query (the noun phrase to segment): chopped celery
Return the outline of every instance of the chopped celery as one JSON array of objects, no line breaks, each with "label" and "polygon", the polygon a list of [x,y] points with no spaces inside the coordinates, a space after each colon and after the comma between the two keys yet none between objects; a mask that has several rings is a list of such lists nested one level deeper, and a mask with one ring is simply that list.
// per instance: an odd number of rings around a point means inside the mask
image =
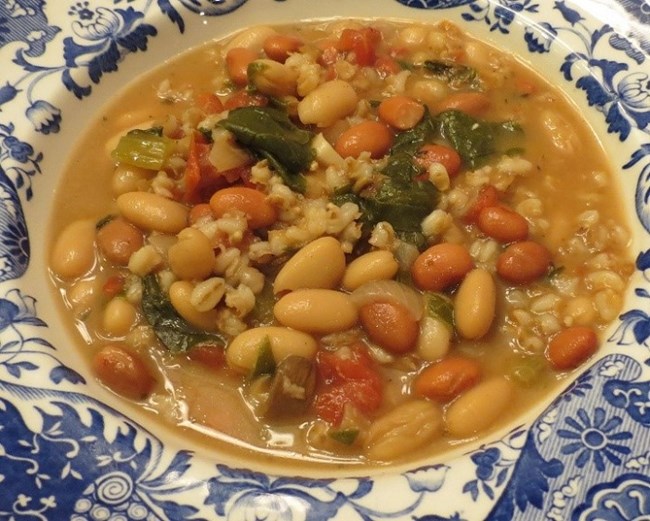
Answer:
[{"label": "chopped celery", "polygon": [[454,310],[452,301],[444,294],[431,292],[426,294],[426,306],[427,314],[432,317],[437,318],[447,324],[450,328],[454,329]]},{"label": "chopped celery", "polygon": [[259,347],[258,353],[254,368],[252,369],[250,377],[253,379],[261,375],[272,374],[275,372],[276,366],[269,337],[268,336],[263,339]]},{"label": "chopped celery", "polygon": [[171,153],[173,148],[174,142],[170,139],[145,130],[134,130],[121,137],[116,147],[112,153],[112,158],[120,162],[134,166],[150,170],[157,170],[161,169],[165,161]]},{"label": "chopped celery", "polygon": [[546,364],[544,360],[538,356],[523,356],[513,366],[510,371],[510,375],[516,382],[525,387],[530,387],[534,385],[538,382],[541,375]]},{"label": "chopped celery", "polygon": [[345,445],[352,445],[356,440],[359,434],[359,430],[355,429],[339,429],[337,430],[333,430],[329,432],[329,436],[336,441]]}]

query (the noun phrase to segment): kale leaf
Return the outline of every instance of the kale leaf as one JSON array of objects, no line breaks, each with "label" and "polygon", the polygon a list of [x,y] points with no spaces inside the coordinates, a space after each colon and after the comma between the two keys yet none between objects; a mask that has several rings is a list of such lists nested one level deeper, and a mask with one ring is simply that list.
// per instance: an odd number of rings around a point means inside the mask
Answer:
[{"label": "kale leaf", "polygon": [[433,60],[426,60],[423,65],[424,70],[436,78],[446,82],[453,88],[468,87],[472,89],[478,89],[480,86],[480,80],[476,70],[474,68],[451,61]]},{"label": "kale leaf", "polygon": [[193,327],[178,314],[160,287],[155,274],[149,274],[142,279],[143,287],[142,308],[145,319],[153,329],[160,342],[172,352],[177,353],[185,352],[197,345],[204,344],[225,346],[225,338],[218,334],[201,331]]},{"label": "kale leaf", "polygon": [[272,168],[277,171],[287,185],[295,191],[304,192],[305,188],[305,180],[302,172],[308,169],[314,157],[314,153],[310,145],[314,136],[312,132],[298,127],[291,121],[286,113],[278,108],[250,106],[238,108],[229,112],[228,117],[220,121],[219,125],[233,133],[237,141],[248,148],[257,155],[268,160]]}]

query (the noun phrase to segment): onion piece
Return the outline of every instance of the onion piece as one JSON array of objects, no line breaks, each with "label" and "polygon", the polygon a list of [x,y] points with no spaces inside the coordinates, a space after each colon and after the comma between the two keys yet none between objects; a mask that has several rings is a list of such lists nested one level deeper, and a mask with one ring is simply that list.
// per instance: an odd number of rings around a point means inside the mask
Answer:
[{"label": "onion piece", "polygon": [[424,313],[424,300],[421,294],[409,286],[393,280],[379,280],[366,283],[353,291],[350,295],[352,300],[359,309],[367,304],[377,302],[391,302],[405,307],[411,314],[416,321],[420,320]]}]

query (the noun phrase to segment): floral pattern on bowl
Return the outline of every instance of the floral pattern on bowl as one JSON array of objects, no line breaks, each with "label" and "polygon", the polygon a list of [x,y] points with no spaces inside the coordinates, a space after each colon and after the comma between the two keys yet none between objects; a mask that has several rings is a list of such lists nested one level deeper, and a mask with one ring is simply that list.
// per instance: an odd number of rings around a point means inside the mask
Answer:
[{"label": "floral pattern on bowl", "polygon": [[[141,520],[213,519],[341,520],[408,519],[417,521],[524,520],[629,520],[650,516],[650,380],[648,376],[650,325],[650,250],[642,249],[650,227],[650,42],[647,36],[650,12],[645,0],[556,0],[360,0],[353,6],[341,2],[317,6],[305,0],[266,3],[261,0],[68,0],[46,3],[42,0],[8,0],[0,5],[0,181],[0,446],[0,519]],[[581,106],[611,151],[626,197],[632,199],[637,221],[636,269],[625,312],[618,317],[599,359],[534,418],[490,442],[444,462],[422,463],[416,468],[328,479],[272,475],[211,460],[153,432],[93,393],[97,390],[63,342],[64,336],[53,326],[57,316],[49,310],[45,282],[40,222],[46,219],[40,194],[57,185],[50,172],[58,167],[56,147],[69,145],[76,112],[111,92],[100,88],[112,77],[119,77],[136,55],[174,52],[158,40],[195,44],[211,35],[206,25],[222,32],[275,15],[279,19],[337,15],[421,17],[423,13],[452,19],[465,28],[540,63]]]}]

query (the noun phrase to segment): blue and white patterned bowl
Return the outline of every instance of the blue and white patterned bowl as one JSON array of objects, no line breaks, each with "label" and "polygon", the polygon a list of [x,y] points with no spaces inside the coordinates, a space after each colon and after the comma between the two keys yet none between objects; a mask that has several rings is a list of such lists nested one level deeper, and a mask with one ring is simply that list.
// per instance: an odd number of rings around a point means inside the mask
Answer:
[{"label": "blue and white patterned bowl", "polygon": [[[453,520],[630,520],[650,517],[650,314],[650,50],[650,3],[646,0],[336,0],[321,3],[309,0],[64,0],[3,0],[0,4],[0,440],[0,518],[10,520],[173,520],[196,519],[341,520],[408,519],[418,521]],[[559,396],[554,396],[490,443],[413,468],[402,468],[359,476],[297,477],[288,469],[270,473],[245,467],[225,454],[217,458],[138,418],[138,412],[98,387],[76,355],[47,286],[45,266],[46,222],[63,162],[88,120],[114,91],[139,72],[183,49],[247,25],[334,16],[390,16],[423,20],[451,19],[477,36],[520,55],[568,93],[602,139],[618,176],[633,226],[636,268],[624,311],[610,329],[599,359]]]}]

